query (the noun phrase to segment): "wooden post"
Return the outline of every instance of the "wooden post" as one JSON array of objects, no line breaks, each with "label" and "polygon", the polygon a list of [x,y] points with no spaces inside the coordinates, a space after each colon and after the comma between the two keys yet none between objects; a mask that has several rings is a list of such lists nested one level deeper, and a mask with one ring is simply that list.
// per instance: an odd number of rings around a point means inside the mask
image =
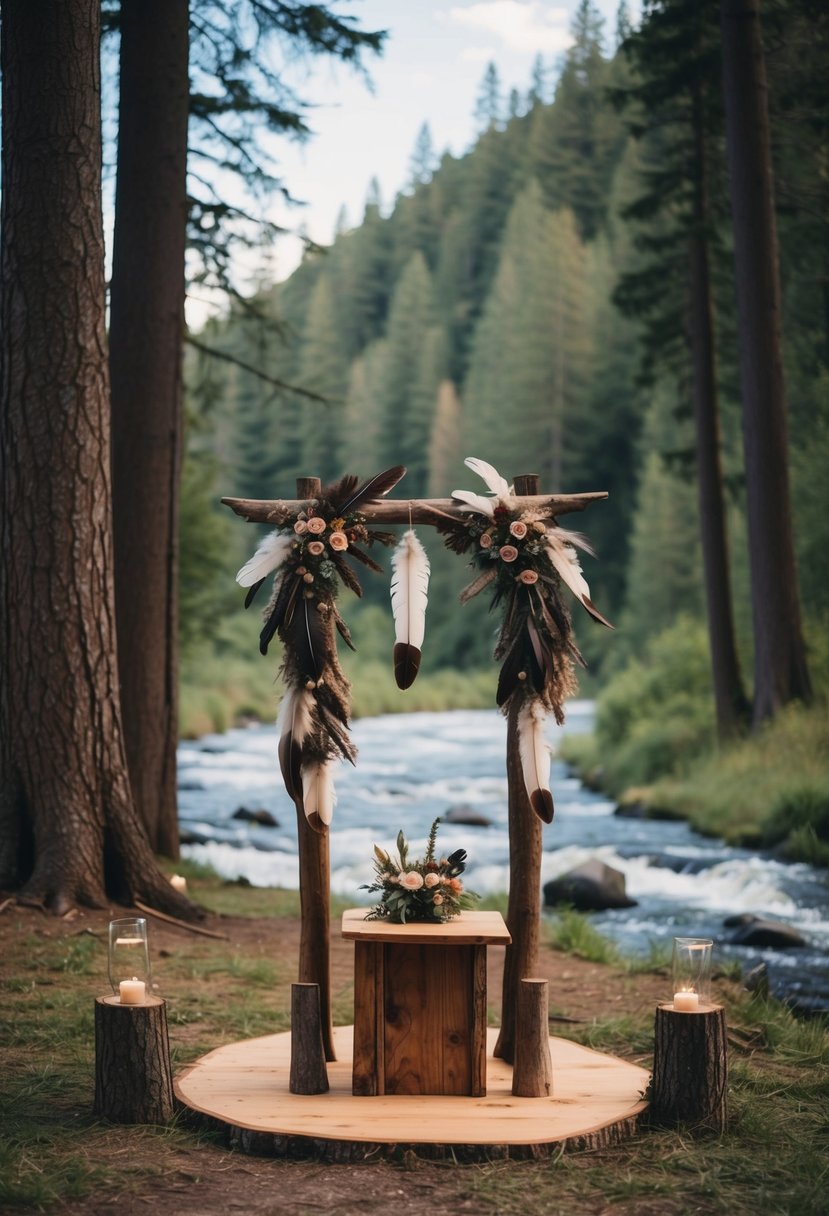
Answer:
[{"label": "wooden post", "polygon": [[727,1058],[726,1025],[724,1009],[718,1005],[706,1006],[695,1012],[678,1012],[670,1005],[661,1005],[656,1008],[655,1022],[654,1067],[651,1085],[651,1118],[654,1123],[670,1126],[681,1123],[722,1133],[726,1124]]},{"label": "wooden post", "polygon": [[[519,751],[518,717],[520,709],[514,698],[508,713],[507,734],[508,817],[510,876],[506,922],[512,940],[506,951],[503,976],[501,1026],[494,1054],[512,1064],[515,1058],[517,995],[520,981],[538,970],[541,905],[541,883],[542,825],[530,806],[525,787]],[[515,490],[517,495],[534,495],[537,491],[538,475],[515,477]]]},{"label": "wooden post", "polygon": [[[301,801],[296,801],[297,816],[299,876],[301,911],[301,928],[298,979],[302,984],[315,984],[319,985],[321,1026],[325,1059],[333,1062],[336,1058],[333,1042],[330,983],[330,854],[328,830],[315,831],[309,826]],[[321,490],[320,478],[297,478],[297,493],[300,498],[309,499],[317,497]],[[327,627],[334,629],[333,620],[328,620]]]},{"label": "wooden post", "polygon": [[525,978],[520,981],[517,994],[517,1019],[512,1094],[519,1097],[549,1097],[552,1093],[553,1078],[548,1025],[548,980],[540,978]]},{"label": "wooden post", "polygon": [[329,1088],[322,1034],[319,985],[313,983],[293,983],[291,994],[291,1059],[289,1089],[292,1094],[317,1094],[327,1092]]},{"label": "wooden post", "polygon": [[95,1033],[96,1057],[94,1114],[116,1123],[164,1124],[174,1115],[172,1077],[165,1002],[158,997],[149,997],[144,1005],[121,1005],[118,997],[97,997],[95,1004]]}]

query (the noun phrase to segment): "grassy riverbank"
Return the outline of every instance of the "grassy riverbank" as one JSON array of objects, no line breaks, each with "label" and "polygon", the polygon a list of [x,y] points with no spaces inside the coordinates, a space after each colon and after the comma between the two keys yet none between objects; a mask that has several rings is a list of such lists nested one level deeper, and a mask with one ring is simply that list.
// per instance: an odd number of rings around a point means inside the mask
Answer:
[{"label": "grassy riverbank", "polygon": [[655,639],[642,661],[632,661],[602,688],[597,704],[595,733],[589,737],[566,737],[560,754],[593,786],[626,803],[639,803],[647,813],[685,817],[698,831],[751,847],[775,847],[785,858],[829,866],[829,710],[826,699],[826,663],[815,662],[816,698],[812,706],[791,705],[761,730],[728,746],[717,747],[705,635],[700,626],[685,620]]},{"label": "grassy riverbank", "polygon": [[[224,1216],[230,1209],[254,1213],[408,1214],[427,1210],[528,1215],[612,1213],[616,1216],[675,1216],[685,1212],[814,1216],[826,1209],[825,1103],[829,1097],[829,1037],[823,1024],[798,1022],[780,1006],[750,997],[728,976],[717,979],[718,994],[728,1008],[731,1067],[728,1133],[699,1139],[683,1131],[645,1130],[621,1146],[592,1153],[565,1152],[555,1160],[467,1165],[427,1162],[410,1153],[397,1160],[328,1167],[309,1161],[274,1162],[231,1153],[219,1138],[193,1132],[180,1119],[168,1128],[112,1127],[93,1119],[93,999],[106,989],[104,940],[109,911],[81,913],[67,921],[8,905],[0,916],[2,995],[0,1085],[6,1132],[0,1152],[0,1210],[86,1216],[113,1211],[130,1216],[155,1208],[169,1215]],[[205,938],[152,921],[155,975],[167,1000],[175,1070],[222,1044],[287,1028],[291,981],[295,979],[298,895],[228,884],[190,869],[194,897],[211,911],[207,924],[226,938]],[[658,959],[630,968],[572,917],[555,925],[542,951],[541,973],[549,977],[551,1011],[555,1032],[648,1066],[652,1047],[653,1008],[670,982]],[[335,932],[331,944],[335,1021],[349,1022],[353,1001],[351,949]],[[492,1019],[498,1021],[499,984],[490,980]]]}]

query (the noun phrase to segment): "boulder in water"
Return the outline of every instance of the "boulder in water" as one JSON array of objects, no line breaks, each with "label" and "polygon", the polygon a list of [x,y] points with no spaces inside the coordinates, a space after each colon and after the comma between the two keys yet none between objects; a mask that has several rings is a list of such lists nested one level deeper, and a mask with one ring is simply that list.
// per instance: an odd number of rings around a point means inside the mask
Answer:
[{"label": "boulder in water", "polygon": [[466,804],[461,804],[449,808],[441,817],[441,823],[481,827],[492,827],[492,820],[486,816],[476,811],[470,806]]},{"label": "boulder in water", "polygon": [[737,929],[730,939],[730,944],[736,945],[782,949],[803,947],[807,943],[800,933],[790,925],[780,922],[754,917]]},{"label": "boulder in water", "polygon": [[261,826],[272,827],[280,827],[279,821],[266,809],[256,809],[252,810],[242,805],[233,813],[232,818],[236,820],[241,820],[256,823]]},{"label": "boulder in water", "polygon": [[553,906],[560,903],[569,903],[579,911],[602,910],[637,906],[637,901],[629,898],[626,893],[626,883],[624,874],[595,858],[591,858],[583,864],[544,884],[544,897],[546,906]]}]

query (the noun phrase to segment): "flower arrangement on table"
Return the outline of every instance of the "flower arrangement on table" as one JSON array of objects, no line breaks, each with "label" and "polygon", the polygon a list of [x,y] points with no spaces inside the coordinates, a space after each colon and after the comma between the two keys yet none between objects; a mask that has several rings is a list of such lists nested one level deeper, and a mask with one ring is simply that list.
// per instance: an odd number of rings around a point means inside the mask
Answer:
[{"label": "flower arrangement on table", "polygon": [[402,830],[397,834],[397,859],[375,845],[374,854],[375,882],[362,888],[372,893],[381,892],[380,900],[368,913],[366,919],[405,924],[409,922],[441,923],[456,917],[465,909],[471,908],[479,897],[473,892],[465,891],[460,876],[466,866],[466,850],[458,849],[447,857],[436,859],[435,844],[440,818],[436,818],[431,827],[423,859],[409,860],[409,847]]}]

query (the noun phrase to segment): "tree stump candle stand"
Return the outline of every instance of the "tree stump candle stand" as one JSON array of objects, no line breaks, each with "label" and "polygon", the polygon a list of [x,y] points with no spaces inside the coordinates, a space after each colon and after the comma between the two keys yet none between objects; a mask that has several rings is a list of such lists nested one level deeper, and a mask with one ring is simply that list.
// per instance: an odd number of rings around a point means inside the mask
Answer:
[{"label": "tree stump candle stand", "polygon": [[728,1068],[725,1011],[720,1005],[702,1005],[698,1010],[686,1012],[674,1009],[672,1004],[658,1006],[655,1013],[654,1062],[650,1100],[650,1118],[653,1123],[668,1126],[681,1124],[722,1133],[726,1125],[726,1101]]},{"label": "tree stump candle stand", "polygon": [[96,1058],[94,1114],[116,1123],[162,1124],[169,1121],[174,1111],[172,1076],[165,1000],[150,995],[142,1005],[122,1005],[117,996],[97,997],[95,1004],[95,1040]]}]

